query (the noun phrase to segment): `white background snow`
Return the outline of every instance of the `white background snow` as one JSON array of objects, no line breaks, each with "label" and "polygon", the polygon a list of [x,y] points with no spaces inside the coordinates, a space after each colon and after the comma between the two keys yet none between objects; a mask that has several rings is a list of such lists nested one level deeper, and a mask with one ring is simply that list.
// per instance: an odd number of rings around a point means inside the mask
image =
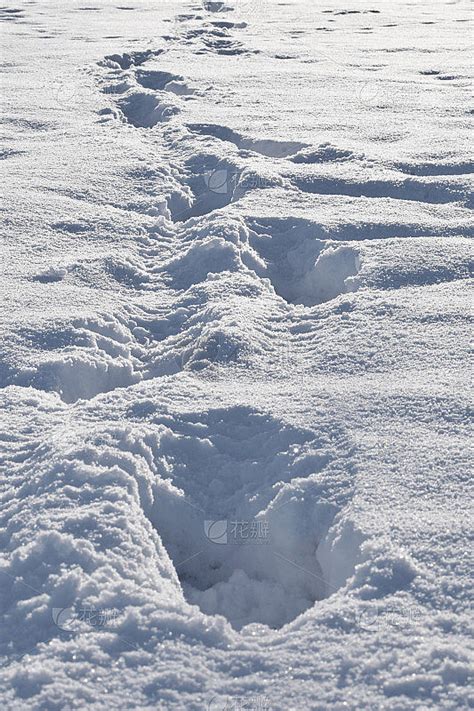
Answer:
[{"label": "white background snow", "polygon": [[469,706],[472,521],[470,505],[468,340],[472,254],[471,39],[472,6],[466,1],[228,0],[221,2],[154,0],[17,0],[1,7],[3,208],[1,361],[0,675],[2,708],[15,710],[136,709],[315,709],[463,709]]}]

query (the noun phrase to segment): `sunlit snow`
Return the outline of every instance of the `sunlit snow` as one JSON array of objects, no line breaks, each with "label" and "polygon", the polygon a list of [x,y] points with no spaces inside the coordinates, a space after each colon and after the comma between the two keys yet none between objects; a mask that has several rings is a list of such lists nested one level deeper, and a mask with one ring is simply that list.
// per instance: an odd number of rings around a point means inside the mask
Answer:
[{"label": "sunlit snow", "polygon": [[3,193],[0,462],[1,466],[0,649],[1,707],[10,710],[154,709],[224,710],[460,709],[469,707],[470,516],[468,344],[472,258],[472,8],[466,0],[323,0],[18,0],[0,9],[2,39]]}]

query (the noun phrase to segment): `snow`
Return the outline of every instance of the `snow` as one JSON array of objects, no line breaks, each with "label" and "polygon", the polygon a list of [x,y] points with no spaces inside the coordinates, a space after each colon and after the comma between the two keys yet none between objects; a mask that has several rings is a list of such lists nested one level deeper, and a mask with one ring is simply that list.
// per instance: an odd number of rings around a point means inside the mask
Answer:
[{"label": "snow", "polygon": [[3,33],[4,224],[0,379],[1,552],[0,563],[2,626],[0,645],[1,703],[5,709],[350,709],[460,709],[471,702],[470,420],[468,337],[471,299],[472,173],[469,34],[470,9],[466,0],[377,3],[297,0],[74,2],[20,0],[0,10]]}]

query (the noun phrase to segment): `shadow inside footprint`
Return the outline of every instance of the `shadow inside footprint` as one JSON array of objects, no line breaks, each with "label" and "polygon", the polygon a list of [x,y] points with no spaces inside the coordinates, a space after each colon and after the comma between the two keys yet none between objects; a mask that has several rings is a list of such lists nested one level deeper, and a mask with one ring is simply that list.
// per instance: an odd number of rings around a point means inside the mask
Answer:
[{"label": "shadow inside footprint", "polygon": [[145,70],[141,69],[136,71],[135,75],[138,83],[145,88],[155,90],[163,90],[170,81],[183,81],[184,77],[167,72],[155,70]]},{"label": "shadow inside footprint", "polygon": [[259,139],[247,138],[225,126],[210,124],[188,124],[188,128],[195,133],[214,137],[222,141],[230,142],[237,146],[237,148],[254,152],[265,156],[277,158],[285,158],[295,154],[307,147],[307,144],[293,141],[285,141],[269,139]]},{"label": "shadow inside footprint", "polygon": [[158,532],[173,562],[186,599],[209,615],[224,615],[237,630],[255,621],[278,629],[333,592],[318,559],[318,547],[325,538],[341,505],[351,495],[348,487],[342,495],[336,484],[337,459],[347,460],[350,449],[342,430],[334,422],[319,433],[290,425],[249,407],[240,406],[182,416],[179,432],[170,432],[161,440],[160,461],[173,462],[168,483],[157,483],[153,505],[147,515]]}]

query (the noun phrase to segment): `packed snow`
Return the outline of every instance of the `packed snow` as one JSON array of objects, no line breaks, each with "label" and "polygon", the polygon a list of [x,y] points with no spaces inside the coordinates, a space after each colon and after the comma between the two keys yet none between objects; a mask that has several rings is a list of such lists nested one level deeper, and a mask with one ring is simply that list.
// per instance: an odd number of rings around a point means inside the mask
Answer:
[{"label": "packed snow", "polygon": [[14,710],[139,709],[237,710],[462,709],[472,704],[472,674],[469,338],[472,258],[471,35],[472,8],[466,0],[378,0],[323,0],[126,0],[17,0],[1,8],[4,199],[1,350],[0,690],[2,708]]}]

